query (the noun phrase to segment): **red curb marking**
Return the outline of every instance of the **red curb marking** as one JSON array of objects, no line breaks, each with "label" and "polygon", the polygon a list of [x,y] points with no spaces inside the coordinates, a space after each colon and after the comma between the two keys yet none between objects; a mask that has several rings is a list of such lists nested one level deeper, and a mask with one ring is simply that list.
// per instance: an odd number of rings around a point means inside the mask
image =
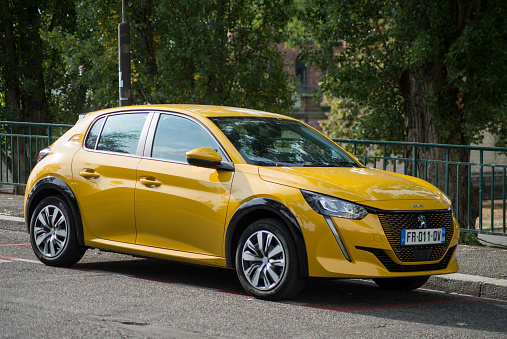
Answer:
[{"label": "red curb marking", "polygon": [[253,296],[246,294],[240,293],[224,290],[216,290],[217,292],[229,294],[234,295],[248,297],[254,298]]},{"label": "red curb marking", "polygon": [[155,279],[151,278],[147,278],[131,275],[124,275],[127,277],[135,278],[135,279],[147,281],[154,282],[170,284],[174,284],[174,282],[165,280]]},{"label": "red curb marking", "polygon": [[313,308],[326,310],[338,312],[344,312],[365,310],[376,309],[394,308],[407,307],[418,306],[431,305],[451,303],[459,302],[480,301],[480,299],[476,298],[465,298],[461,299],[447,300],[434,301],[422,302],[401,304],[381,305],[360,307],[342,308],[337,308],[321,306],[309,304],[303,304],[302,306]]},{"label": "red curb marking", "polygon": [[19,259],[14,257],[1,256],[0,255],[0,259],[5,259],[14,260]]},{"label": "red curb marking", "polygon": [[0,247],[15,246],[24,246],[31,245],[30,243],[26,243],[24,244],[0,244]]}]

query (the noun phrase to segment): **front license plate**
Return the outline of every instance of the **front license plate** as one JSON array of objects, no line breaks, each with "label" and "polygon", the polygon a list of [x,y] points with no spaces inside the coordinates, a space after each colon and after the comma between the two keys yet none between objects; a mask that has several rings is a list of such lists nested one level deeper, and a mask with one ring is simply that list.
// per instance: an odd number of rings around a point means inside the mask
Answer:
[{"label": "front license plate", "polygon": [[441,244],[445,244],[445,228],[439,228],[435,229],[417,229],[401,230],[401,245],[422,245]]}]

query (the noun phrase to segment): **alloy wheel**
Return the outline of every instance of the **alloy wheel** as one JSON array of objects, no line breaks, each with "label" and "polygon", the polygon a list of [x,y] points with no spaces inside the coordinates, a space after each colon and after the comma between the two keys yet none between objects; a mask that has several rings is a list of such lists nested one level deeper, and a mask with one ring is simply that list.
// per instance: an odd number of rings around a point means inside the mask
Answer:
[{"label": "alloy wheel", "polygon": [[286,268],[286,258],[285,251],[280,240],[271,232],[264,230],[260,230],[250,235],[243,246],[241,258],[242,262],[242,269],[245,276],[249,283],[255,288],[259,290],[270,290],[278,285],[282,278]]},{"label": "alloy wheel", "polygon": [[58,256],[63,250],[67,241],[68,235],[68,223],[64,213],[61,209],[54,205],[48,205],[41,209],[37,217],[33,230],[35,243],[41,254],[48,258],[52,258]]}]

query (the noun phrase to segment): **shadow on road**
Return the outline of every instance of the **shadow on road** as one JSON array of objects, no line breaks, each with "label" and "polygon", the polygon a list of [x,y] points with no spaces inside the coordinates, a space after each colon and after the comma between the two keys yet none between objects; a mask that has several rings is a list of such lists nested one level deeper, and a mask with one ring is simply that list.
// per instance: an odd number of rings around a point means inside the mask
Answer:
[{"label": "shadow on road", "polygon": [[[496,320],[507,318],[507,303],[495,300],[479,299],[461,295],[454,295],[421,289],[409,292],[390,291],[381,289],[369,280],[343,279],[310,279],[301,293],[292,300],[282,302],[308,307],[337,312],[345,312],[371,316],[384,319],[388,327],[391,320],[402,321],[448,327],[455,327],[500,333],[507,333],[507,323]],[[104,257],[105,261],[84,262],[73,265],[73,269],[129,276],[131,278],[174,284],[188,285],[197,288],[208,289],[223,293],[237,294],[239,297],[252,298],[243,291],[234,271],[215,268],[195,266],[156,259],[134,258],[129,260],[109,261]]]}]

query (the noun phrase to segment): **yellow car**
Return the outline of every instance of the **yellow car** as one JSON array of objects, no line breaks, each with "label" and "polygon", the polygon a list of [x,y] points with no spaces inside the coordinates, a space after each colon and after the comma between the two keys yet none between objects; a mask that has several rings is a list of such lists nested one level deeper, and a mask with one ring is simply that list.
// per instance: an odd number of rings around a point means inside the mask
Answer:
[{"label": "yellow car", "polygon": [[309,126],[289,117],[241,108],[193,105],[150,105],[117,108],[89,113],[50,147],[41,151],[38,162],[28,180],[25,201],[25,219],[34,252],[43,263],[53,266],[72,265],[81,259],[87,248],[96,248],[136,255],[235,269],[244,290],[258,298],[274,300],[290,298],[300,291],[307,277],[354,278],[371,278],[382,288],[410,291],[423,285],[430,275],[452,273],[458,270],[455,252],[458,241],[459,226],[452,212],[450,199],[434,186],[418,178],[364,167],[355,157]]}]

